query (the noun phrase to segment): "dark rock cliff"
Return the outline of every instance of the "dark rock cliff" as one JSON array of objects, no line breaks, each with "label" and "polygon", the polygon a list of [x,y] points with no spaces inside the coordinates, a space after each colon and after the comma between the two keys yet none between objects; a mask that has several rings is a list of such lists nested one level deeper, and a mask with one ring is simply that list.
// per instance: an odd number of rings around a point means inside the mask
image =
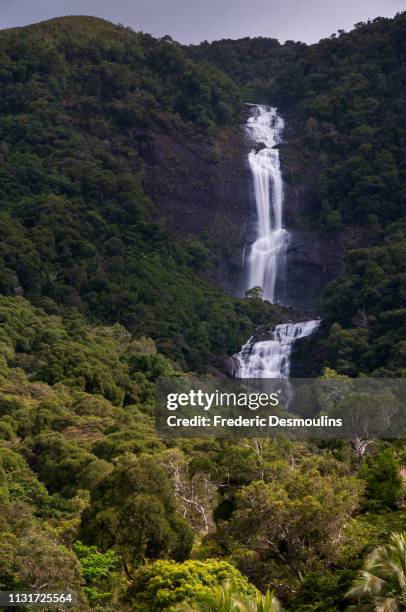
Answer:
[{"label": "dark rock cliff", "polygon": [[324,288],[330,281],[338,275],[341,270],[345,249],[342,239],[338,236],[325,237],[314,231],[295,229],[291,230],[290,245],[288,249],[287,267],[288,271],[286,290],[285,303],[299,310],[306,315],[313,316],[317,309],[317,305]]},{"label": "dark rock cliff", "polygon": [[[185,237],[189,235],[204,236],[213,254],[212,263],[206,274],[229,293],[243,295],[244,273],[242,267],[244,251],[256,238],[256,213],[252,196],[251,179],[247,159],[250,144],[243,131],[219,130],[215,139],[209,139],[175,130],[162,128],[150,132],[145,138],[143,155],[147,163],[145,190],[155,202],[161,215],[165,218],[169,228]],[[315,226],[309,226],[308,218],[312,208],[312,194],[311,171],[298,181],[285,182],[284,222],[292,235],[288,252],[288,273],[282,303],[310,316],[317,312],[317,304],[324,287],[340,272],[345,251],[345,238],[340,234],[323,235]],[[282,168],[288,175],[295,171],[282,145],[281,158]]]},{"label": "dark rock cliff", "polygon": [[204,236],[213,254],[212,266],[207,271],[208,276],[231,293],[238,293],[239,281],[247,221],[252,213],[250,194],[250,176],[246,158],[247,145],[243,132],[219,130],[215,140],[210,141],[206,138],[174,131],[156,130],[149,135],[147,146],[148,169],[144,187],[146,192],[155,202],[161,214],[166,220],[169,228],[185,237],[192,235]]}]

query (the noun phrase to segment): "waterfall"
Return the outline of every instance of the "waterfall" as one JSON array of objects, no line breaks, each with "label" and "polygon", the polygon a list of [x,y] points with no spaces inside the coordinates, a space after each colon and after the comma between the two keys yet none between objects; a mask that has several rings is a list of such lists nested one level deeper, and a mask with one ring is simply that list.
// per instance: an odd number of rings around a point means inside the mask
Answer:
[{"label": "waterfall", "polygon": [[284,120],[277,114],[277,109],[253,105],[251,114],[246,125],[246,131],[251,140],[258,144],[258,148],[250,151],[248,158],[252,178],[254,197],[257,215],[257,236],[255,241],[251,246],[247,261],[248,288],[259,286],[263,291],[263,298],[273,303],[278,302],[278,296],[275,290],[277,279],[284,279],[286,275],[286,253],[290,234],[282,226],[283,200],[283,184],[279,158],[279,151],[275,146],[282,142],[282,134],[284,126]]},{"label": "waterfall", "polygon": [[240,352],[233,356],[234,377],[243,379],[248,378],[288,378],[290,371],[290,358],[294,342],[313,333],[320,324],[320,320],[311,320],[306,322],[294,323],[286,323],[276,326],[273,332],[273,339],[255,342],[253,336],[243,346]]},{"label": "waterfall", "polygon": [[[263,298],[273,303],[281,302],[280,289],[283,285],[287,275],[286,256],[289,240],[289,233],[283,227],[283,182],[277,145],[282,142],[284,122],[277,112],[276,108],[259,105],[251,105],[251,114],[246,125],[247,136],[259,146],[249,152],[248,158],[252,179],[257,216],[257,235],[246,257],[244,248],[244,263],[247,268],[247,289],[259,286],[263,291]],[[286,323],[276,326],[272,333],[272,339],[257,341],[252,337],[243,345],[240,352],[233,356],[234,378],[289,378],[291,354],[294,342],[313,333],[320,324],[320,319],[296,323]]]}]

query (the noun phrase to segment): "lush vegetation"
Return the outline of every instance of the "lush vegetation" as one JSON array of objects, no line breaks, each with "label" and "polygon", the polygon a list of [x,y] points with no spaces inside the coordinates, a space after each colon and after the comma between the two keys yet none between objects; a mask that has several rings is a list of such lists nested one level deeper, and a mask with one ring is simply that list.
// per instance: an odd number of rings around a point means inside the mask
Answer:
[{"label": "lush vegetation", "polygon": [[[404,298],[404,126],[402,122],[405,14],[393,20],[378,20],[311,46],[263,39],[228,41],[186,49],[168,38],[160,40],[91,18],[65,18],[0,34],[0,294],[0,589],[35,590],[45,585],[77,593],[79,610],[185,610],[335,612],[351,604],[376,606],[392,600],[402,610],[406,512],[404,489],[405,442],[366,441],[362,450],[344,441],[238,440],[198,439],[170,442],[158,439],[154,427],[155,379],[194,370],[214,371],[260,324],[277,322],[282,311],[262,301],[258,287],[241,300],[227,296],[202,276],[214,255],[202,237],[173,235],[159,217],[156,205],[144,193],[143,180],[150,160],[144,143],[151,130],[180,131],[207,144],[216,130],[228,129],[242,118],[244,98],[276,103],[286,108],[292,127],[290,144],[281,150],[289,181],[298,185],[311,168],[315,202],[304,222],[328,232],[348,232],[354,237],[344,271],[323,296],[324,332],[311,350],[326,378],[347,375],[404,376]],[[382,576],[386,585],[375,589]]]},{"label": "lush vegetation", "polygon": [[299,140],[315,152],[319,169],[314,215],[318,215],[318,223],[328,231],[334,232],[349,224],[355,226],[358,239],[349,248],[343,275],[328,289],[321,305],[323,315],[329,328],[323,347],[327,363],[341,372],[353,375],[362,373],[380,376],[404,375],[406,333],[404,304],[406,247],[404,219],[406,212],[405,171],[404,167],[406,135],[402,118],[404,102],[405,29],[406,15],[402,14],[393,20],[378,19],[369,24],[359,24],[354,32],[323,41],[319,45],[309,48],[303,58],[294,67],[296,77],[281,83],[281,99],[289,105],[295,99],[302,100],[295,108],[300,116],[302,129]]},{"label": "lush vegetation", "polygon": [[372,610],[391,609],[395,612],[400,611],[404,606],[406,599],[405,585],[403,578],[406,568],[406,532],[391,534],[390,543],[384,546],[379,546],[369,554],[359,575],[354,585],[347,594],[347,597],[358,601],[358,604],[367,604]]},{"label": "lush vegetation", "polygon": [[145,166],[142,132],[161,124],[206,138],[212,124],[230,123],[239,109],[239,91],[229,78],[212,67],[193,63],[176,43],[139,34],[90,18],[67,18],[20,30],[5,31],[0,37],[0,81],[3,95],[0,104],[0,235],[0,290],[3,295],[22,294],[51,313],[62,307],[76,308],[95,322],[122,322],[132,333],[154,337],[162,351],[190,369],[202,368],[237,349],[256,324],[273,319],[272,311],[259,300],[244,301],[232,299],[200,277],[211,254],[197,237],[182,242],[163,227],[154,204],[142,191]]},{"label": "lush vegetation", "polygon": [[[404,65],[406,49],[404,39],[406,13],[401,13],[394,20],[378,18],[366,24],[360,22],[351,33],[341,32],[310,46],[289,41],[284,45],[273,39],[262,38],[218,41],[212,44],[204,43],[197,47],[192,47],[191,55],[198,59],[207,59],[226,70],[241,85],[246,100],[273,104],[280,107],[294,125],[294,130],[290,129],[285,155],[287,163],[296,150],[295,176],[288,162],[287,179],[297,180],[311,165],[316,186],[314,213],[326,228],[336,227],[342,223],[365,222],[370,215],[375,215],[384,226],[405,214],[404,158],[405,132],[402,116],[404,105]],[[302,159],[303,148],[307,149],[306,159]]]},{"label": "lush vegetation", "polygon": [[[258,589],[275,591],[287,610],[333,610],[349,588],[366,549],[385,541],[390,528],[402,529],[406,521],[400,467],[406,452],[403,442],[394,447],[378,442],[363,462],[345,442],[311,445],[285,440],[243,441],[202,440],[180,441],[177,448],[157,438],[153,425],[154,382],[158,376],[180,374],[172,362],[157,352],[152,339],[134,337],[118,324],[109,327],[89,325],[75,310],[66,311],[64,317],[47,314],[20,297],[0,299],[1,338],[0,419],[1,566],[0,583],[4,588],[33,589],[47,582],[78,592],[82,607],[106,609],[119,605],[122,609],[163,610],[177,604],[201,610],[210,597],[247,599],[261,610]],[[313,607],[315,583],[320,603]],[[269,606],[278,604],[269,594]]]},{"label": "lush vegetation", "polygon": [[212,44],[204,43],[192,49],[192,58],[209,60],[226,70],[241,86],[244,100],[278,105],[288,122],[288,140],[281,151],[285,179],[295,187],[311,183],[311,206],[296,221],[301,227],[305,221],[312,227],[330,234],[340,232],[349,249],[344,272],[328,290],[321,304],[321,315],[325,321],[324,340],[313,349],[320,355],[315,369],[328,365],[343,373],[355,376],[361,373],[383,376],[401,375],[405,366],[405,249],[406,179],[405,175],[406,137],[404,117],[405,96],[406,14],[402,13],[393,20],[378,18],[368,23],[359,23],[351,33],[341,31],[311,47],[289,41],[283,46],[277,40],[263,38],[219,41]]}]

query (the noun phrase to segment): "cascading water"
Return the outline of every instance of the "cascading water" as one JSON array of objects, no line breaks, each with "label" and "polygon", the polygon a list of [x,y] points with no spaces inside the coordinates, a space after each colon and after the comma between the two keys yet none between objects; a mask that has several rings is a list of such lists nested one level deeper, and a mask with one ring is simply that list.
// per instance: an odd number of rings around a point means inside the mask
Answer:
[{"label": "cascading water", "polygon": [[255,342],[253,338],[249,339],[246,344],[242,347],[241,351],[233,356],[234,377],[243,379],[250,378],[289,378],[290,368],[290,358],[294,342],[313,333],[320,324],[320,320],[311,320],[306,322],[294,323],[286,323],[276,326],[273,332],[273,339]]},{"label": "cascading water", "polygon": [[278,114],[276,108],[269,108],[265,106],[252,106],[252,113],[247,122],[246,129],[248,136],[261,148],[257,150],[251,150],[248,157],[252,178],[257,215],[257,238],[251,246],[247,261],[248,288],[261,287],[263,292],[263,298],[273,303],[279,301],[275,291],[277,278],[285,278],[286,268],[286,253],[290,234],[282,226],[283,202],[283,184],[279,158],[279,151],[275,146],[282,142],[282,134],[284,126],[284,121]]},{"label": "cascading water", "polygon": [[[286,255],[289,242],[289,233],[282,227],[283,215],[283,182],[277,145],[282,142],[283,120],[278,114],[276,108],[259,105],[251,105],[252,112],[247,122],[246,129],[248,136],[261,147],[249,153],[248,160],[251,171],[257,215],[257,238],[251,246],[246,262],[247,268],[247,289],[259,286],[263,292],[263,298],[273,303],[280,301],[278,291],[286,277]],[[238,353],[233,356],[234,378],[289,378],[291,352],[295,341],[313,333],[320,324],[320,319],[297,323],[285,323],[275,327],[272,340],[256,341],[251,337]]]}]

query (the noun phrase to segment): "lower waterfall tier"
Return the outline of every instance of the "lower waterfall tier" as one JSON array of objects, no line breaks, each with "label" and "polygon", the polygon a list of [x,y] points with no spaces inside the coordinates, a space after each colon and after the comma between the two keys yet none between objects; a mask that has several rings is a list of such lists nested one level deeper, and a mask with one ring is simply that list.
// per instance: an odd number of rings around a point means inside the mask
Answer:
[{"label": "lower waterfall tier", "polygon": [[242,348],[241,351],[233,356],[233,377],[242,379],[251,378],[288,378],[290,371],[290,361],[293,345],[298,339],[308,336],[314,332],[320,324],[320,320],[310,320],[305,322],[293,323],[286,323],[276,326],[273,332],[273,339],[255,342],[252,336]]}]

